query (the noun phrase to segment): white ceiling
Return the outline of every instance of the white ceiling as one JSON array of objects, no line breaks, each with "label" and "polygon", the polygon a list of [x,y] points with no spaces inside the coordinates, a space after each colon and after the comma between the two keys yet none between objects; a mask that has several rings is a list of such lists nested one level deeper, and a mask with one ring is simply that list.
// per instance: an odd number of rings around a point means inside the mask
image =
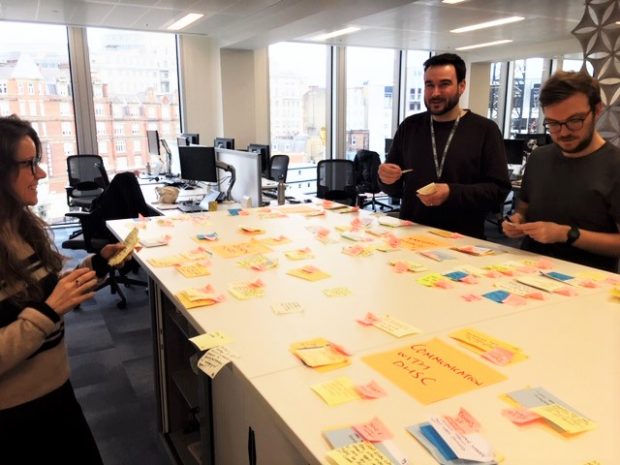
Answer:
[{"label": "white ceiling", "polygon": [[[22,21],[160,31],[165,31],[168,25],[190,12],[203,13],[204,17],[182,32],[205,35],[217,40],[222,47],[252,49],[287,40],[307,41],[315,35],[352,25],[363,28],[358,32],[330,40],[334,44],[396,48],[449,51],[459,46],[512,38],[513,43],[469,52],[468,57],[475,61],[488,59],[533,56],[553,56],[580,52],[580,46],[570,32],[578,23],[584,11],[584,0],[470,0],[454,5],[443,4],[440,0],[212,0],[205,1],[188,0],[0,0],[0,20]],[[460,34],[449,33],[450,29],[513,15],[525,16],[526,20],[514,24],[473,32]]]}]

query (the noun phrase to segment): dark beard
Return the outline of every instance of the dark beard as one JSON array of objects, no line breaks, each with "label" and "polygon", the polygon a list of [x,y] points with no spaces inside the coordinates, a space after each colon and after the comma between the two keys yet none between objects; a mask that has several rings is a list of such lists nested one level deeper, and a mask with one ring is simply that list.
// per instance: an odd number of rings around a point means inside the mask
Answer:
[{"label": "dark beard", "polygon": [[569,150],[562,148],[562,146],[556,142],[556,145],[565,153],[569,154],[578,153],[587,148],[591,143],[594,136],[594,125],[592,125],[591,129],[588,135],[574,148]]},{"label": "dark beard", "polygon": [[447,99],[446,103],[443,109],[438,111],[433,111],[430,109],[430,105],[425,102],[425,105],[428,111],[433,115],[441,116],[449,112],[453,109],[458,105],[461,96],[457,93],[454,97]]}]

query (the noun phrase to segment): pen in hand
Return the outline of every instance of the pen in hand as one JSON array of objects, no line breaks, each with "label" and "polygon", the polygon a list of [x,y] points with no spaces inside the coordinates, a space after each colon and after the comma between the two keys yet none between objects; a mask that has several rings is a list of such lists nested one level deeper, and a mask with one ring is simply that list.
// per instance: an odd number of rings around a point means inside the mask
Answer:
[{"label": "pen in hand", "polygon": [[401,171],[401,175],[404,174],[408,173],[413,171],[413,169],[406,169]]}]

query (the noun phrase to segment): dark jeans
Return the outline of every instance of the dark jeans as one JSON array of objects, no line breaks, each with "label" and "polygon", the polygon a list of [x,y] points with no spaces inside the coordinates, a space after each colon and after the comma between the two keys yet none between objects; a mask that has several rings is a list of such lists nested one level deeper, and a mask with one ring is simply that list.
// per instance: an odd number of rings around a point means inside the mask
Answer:
[{"label": "dark jeans", "polygon": [[42,397],[18,406],[0,411],[0,462],[4,465],[25,465],[47,463],[93,465],[103,465],[102,460],[88,424],[76,399],[71,385],[68,380],[64,385]]}]

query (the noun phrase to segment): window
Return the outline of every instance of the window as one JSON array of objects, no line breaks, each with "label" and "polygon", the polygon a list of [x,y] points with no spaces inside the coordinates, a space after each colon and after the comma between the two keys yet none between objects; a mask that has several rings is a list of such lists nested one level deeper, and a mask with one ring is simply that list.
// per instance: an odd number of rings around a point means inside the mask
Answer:
[{"label": "window", "polygon": [[74,148],[74,144],[72,143],[64,143],[63,145],[65,157],[66,156],[74,155],[75,153]]},{"label": "window", "polygon": [[[71,111],[68,115],[61,115],[62,104],[72,107],[73,103],[70,92],[61,93],[59,88],[68,88],[70,80],[70,70],[68,54],[67,31],[65,27],[53,25],[4,22],[0,23],[0,33],[4,39],[0,43],[0,61],[2,65],[2,79],[0,83],[0,113],[5,116],[14,112],[28,118],[36,116],[38,133],[43,147],[43,164],[49,176],[39,181],[39,205],[36,210],[46,219],[63,217],[67,209],[65,189],[67,182],[65,144],[76,147],[73,129],[65,134],[65,126],[59,124],[59,120],[67,123],[71,129],[76,125]],[[13,77],[16,69],[28,70],[28,81],[22,81]],[[27,92],[29,101],[20,100]]]},{"label": "window", "polygon": [[395,51],[383,49],[348,47],[346,53],[346,158],[353,159],[357,151],[361,149],[367,149],[375,151],[383,156],[385,147],[385,138],[392,138],[393,92],[395,79],[394,74]]},{"label": "window", "polygon": [[327,130],[326,124],[327,100],[326,86],[327,78],[327,54],[328,48],[324,45],[292,43],[279,43],[269,47],[271,151],[289,155],[291,163],[315,162],[325,158]]},{"label": "window", "polygon": [[71,114],[71,106],[66,102],[61,102],[59,106],[60,115],[67,116]]},{"label": "window", "polygon": [[115,142],[115,148],[117,153],[125,153],[126,151],[126,143],[124,139],[117,139]]},{"label": "window", "polygon": [[406,100],[404,117],[417,113],[422,112],[426,110],[424,103],[424,73],[423,64],[430,56],[429,51],[415,51],[411,50],[407,52],[406,64],[405,91]]},{"label": "window", "polygon": [[[131,131],[132,136],[144,136],[144,128],[148,119],[157,124],[163,119],[167,119],[168,127],[159,134],[161,138],[175,139],[180,130],[177,72],[176,42],[174,34],[157,33],[89,28],[87,33],[95,108],[100,105],[101,110],[96,113],[98,138],[105,137],[105,132],[99,130],[99,122],[109,121],[110,115],[106,115],[105,108],[111,106],[113,130],[115,137],[123,136]],[[143,166],[148,159],[146,144],[131,142],[128,148],[125,140],[117,139],[114,143],[115,153],[126,153],[128,149],[137,158],[142,158],[144,163],[135,162],[135,166]],[[125,156],[109,164],[117,169],[126,169],[128,161]],[[168,107],[168,118],[160,118],[162,107]]]},{"label": "window", "polygon": [[142,151],[142,147],[141,140],[137,139],[134,139],[133,142],[133,152],[136,153],[141,153]]},{"label": "window", "polygon": [[502,66],[505,66],[505,63],[500,62],[491,63],[490,70],[489,107],[487,113],[487,117],[497,123],[499,127],[503,126],[499,120],[500,110],[500,99],[501,84],[502,86],[501,78]]},{"label": "window", "polygon": [[510,120],[508,134],[512,135],[520,133],[537,133],[542,131],[539,128],[539,108],[538,99],[540,88],[546,74],[544,67],[545,60],[541,58],[531,58],[523,60],[518,60],[511,62],[512,76],[512,86],[507,90],[509,91],[508,100],[511,104],[510,111]]},{"label": "window", "polygon": [[108,142],[104,140],[99,140],[98,143],[98,148],[99,154],[103,156],[104,155],[108,153]]},{"label": "window", "polygon": [[61,122],[62,131],[62,135],[64,136],[68,136],[72,135],[73,131],[73,124],[69,122],[63,122],[62,124]]},{"label": "window", "polygon": [[104,116],[104,105],[102,104],[95,104],[95,115],[96,117],[100,117]]}]

